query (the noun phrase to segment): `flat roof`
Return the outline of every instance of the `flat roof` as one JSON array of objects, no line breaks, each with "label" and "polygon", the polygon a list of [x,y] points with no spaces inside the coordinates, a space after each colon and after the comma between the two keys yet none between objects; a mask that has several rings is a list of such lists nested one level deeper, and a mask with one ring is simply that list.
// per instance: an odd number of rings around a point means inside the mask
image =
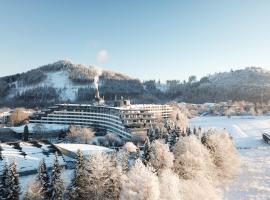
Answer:
[{"label": "flat roof", "polygon": [[75,144],[59,143],[60,144],[55,144],[55,146],[60,148],[64,150],[71,151],[69,152],[77,153],[78,150],[83,151],[81,152],[85,155],[89,155],[93,153],[102,152],[110,152],[114,151],[112,149],[100,146],[87,144]]}]

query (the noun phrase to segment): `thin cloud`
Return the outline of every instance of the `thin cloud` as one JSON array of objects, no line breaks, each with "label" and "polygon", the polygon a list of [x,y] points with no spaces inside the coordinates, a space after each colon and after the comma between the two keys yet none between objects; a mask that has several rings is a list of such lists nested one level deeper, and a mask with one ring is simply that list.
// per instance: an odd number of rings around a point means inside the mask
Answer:
[{"label": "thin cloud", "polygon": [[98,65],[99,64],[104,64],[108,61],[109,57],[108,51],[106,50],[101,50],[97,53],[96,57]]}]

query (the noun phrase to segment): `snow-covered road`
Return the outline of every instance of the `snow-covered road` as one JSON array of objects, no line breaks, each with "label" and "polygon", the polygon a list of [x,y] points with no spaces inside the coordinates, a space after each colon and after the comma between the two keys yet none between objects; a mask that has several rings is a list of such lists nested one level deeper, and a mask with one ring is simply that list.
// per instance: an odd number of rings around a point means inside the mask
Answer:
[{"label": "snow-covered road", "polygon": [[214,128],[219,129],[226,129],[231,134],[240,153],[242,160],[241,172],[234,182],[224,191],[225,199],[236,200],[258,199],[262,200],[266,199],[270,199],[270,145],[263,143],[261,134],[264,132],[270,132],[270,116],[261,116],[259,117],[233,117],[229,118],[225,117],[199,117],[193,118],[190,122],[192,126],[201,127],[204,129]]}]

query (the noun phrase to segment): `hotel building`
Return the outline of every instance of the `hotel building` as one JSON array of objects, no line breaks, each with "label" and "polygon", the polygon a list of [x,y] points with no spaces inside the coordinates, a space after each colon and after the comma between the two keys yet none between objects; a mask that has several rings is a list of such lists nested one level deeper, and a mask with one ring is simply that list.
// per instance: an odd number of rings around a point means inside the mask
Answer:
[{"label": "hotel building", "polygon": [[67,125],[73,125],[89,127],[94,128],[96,131],[105,133],[110,132],[116,134],[122,138],[129,139],[131,138],[133,134],[140,134],[138,135],[146,134],[148,129],[154,124],[156,123],[157,118],[168,118],[173,108],[169,105],[145,104],[138,104],[132,105],[129,100],[115,100],[114,106],[109,106],[104,104],[104,101],[101,97],[100,99],[98,89],[93,104],[58,104],[47,109],[35,115],[30,119],[30,123],[60,124]]}]

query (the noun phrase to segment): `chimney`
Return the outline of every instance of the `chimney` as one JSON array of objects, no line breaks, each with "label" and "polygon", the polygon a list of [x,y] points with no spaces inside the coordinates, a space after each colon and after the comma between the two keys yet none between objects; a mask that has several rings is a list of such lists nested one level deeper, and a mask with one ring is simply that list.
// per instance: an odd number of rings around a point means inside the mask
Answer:
[{"label": "chimney", "polygon": [[99,91],[97,87],[96,89],[95,95],[95,99],[100,99]]}]

